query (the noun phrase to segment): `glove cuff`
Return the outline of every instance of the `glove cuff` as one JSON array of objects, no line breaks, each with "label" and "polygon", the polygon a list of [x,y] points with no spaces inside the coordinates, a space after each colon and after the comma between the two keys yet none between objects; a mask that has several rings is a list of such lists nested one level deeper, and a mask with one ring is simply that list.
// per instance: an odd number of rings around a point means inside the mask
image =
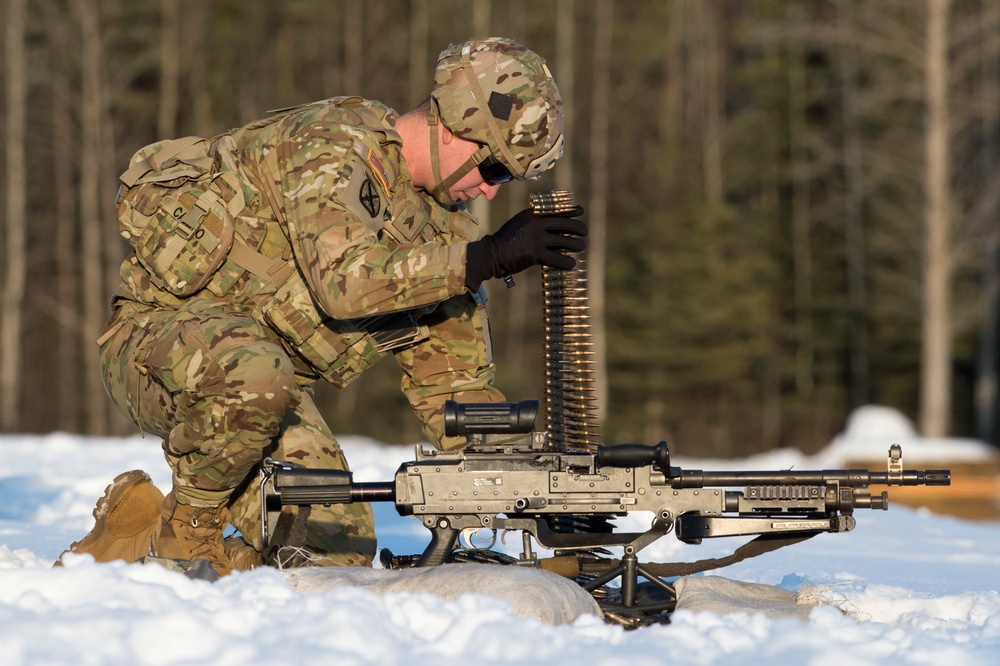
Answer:
[{"label": "glove cuff", "polygon": [[491,237],[487,236],[479,240],[467,243],[465,267],[465,285],[471,291],[476,292],[482,283],[486,280],[496,276],[495,269],[494,255],[489,243]]}]

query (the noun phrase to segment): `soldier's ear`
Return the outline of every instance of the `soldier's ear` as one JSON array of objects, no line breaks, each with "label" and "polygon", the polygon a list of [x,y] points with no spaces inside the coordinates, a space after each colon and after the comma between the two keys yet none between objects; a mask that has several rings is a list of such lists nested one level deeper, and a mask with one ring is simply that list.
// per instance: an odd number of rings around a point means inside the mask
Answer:
[{"label": "soldier's ear", "polygon": [[440,126],[441,132],[442,142],[444,145],[448,145],[454,140],[455,136],[445,125],[441,124]]}]

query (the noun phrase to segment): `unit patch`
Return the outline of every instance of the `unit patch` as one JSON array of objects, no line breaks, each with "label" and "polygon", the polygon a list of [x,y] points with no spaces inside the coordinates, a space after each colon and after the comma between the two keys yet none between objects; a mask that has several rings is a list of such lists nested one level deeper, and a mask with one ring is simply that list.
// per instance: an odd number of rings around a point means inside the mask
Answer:
[{"label": "unit patch", "polygon": [[367,227],[376,234],[385,226],[387,219],[391,219],[389,193],[381,187],[381,177],[368,168],[368,162],[360,154],[353,164],[347,183],[337,194],[337,202],[352,213]]},{"label": "unit patch", "polygon": [[359,200],[363,207],[368,212],[370,217],[376,218],[381,209],[381,202],[379,194],[370,178],[366,177],[361,186],[359,194]]}]

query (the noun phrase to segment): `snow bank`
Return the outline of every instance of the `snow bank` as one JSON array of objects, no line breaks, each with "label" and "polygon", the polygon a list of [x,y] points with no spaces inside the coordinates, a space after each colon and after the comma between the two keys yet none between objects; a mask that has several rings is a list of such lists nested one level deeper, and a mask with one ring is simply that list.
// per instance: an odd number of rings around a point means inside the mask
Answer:
[{"label": "snow bank", "polygon": [[[854,533],[826,535],[712,573],[734,580],[779,587],[802,600],[824,601],[798,619],[757,613],[682,609],[674,614],[672,624],[627,632],[586,613],[559,627],[516,614],[512,601],[487,593],[460,593],[452,599],[423,592],[390,591],[380,595],[354,584],[302,593],[278,571],[267,569],[235,574],[211,585],[151,566],[94,563],[89,557],[70,557],[62,569],[49,568],[61,551],[91,528],[93,504],[113,476],[127,469],[144,468],[161,488],[168,488],[169,476],[154,439],[92,439],[59,434],[42,437],[0,436],[5,461],[0,470],[0,641],[3,664],[210,664],[242,666],[279,663],[432,664],[471,658],[478,664],[703,664],[780,663],[837,664],[1000,664],[1000,524],[967,521],[894,505],[889,512],[862,512]],[[871,451],[880,460],[891,442],[902,443],[907,466],[923,461],[978,460],[995,454],[975,441],[923,441],[888,411],[868,410],[857,414],[829,449],[812,458],[787,450],[745,461],[696,461],[701,469],[839,466],[838,462]],[[400,462],[413,458],[409,447],[386,447],[364,438],[343,438],[358,481],[388,480]],[[398,553],[420,552],[429,540],[425,528],[383,504],[375,507],[380,544]],[[646,560],[683,561],[729,554],[742,540],[707,540],[702,546],[687,546],[668,535],[643,552]],[[631,516],[621,525],[642,524],[643,516]]]}]

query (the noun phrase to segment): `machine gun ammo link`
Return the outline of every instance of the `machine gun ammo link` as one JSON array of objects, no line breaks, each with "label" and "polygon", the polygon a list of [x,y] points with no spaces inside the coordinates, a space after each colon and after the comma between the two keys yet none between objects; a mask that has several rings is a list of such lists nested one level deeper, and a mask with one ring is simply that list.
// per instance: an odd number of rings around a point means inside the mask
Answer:
[{"label": "machine gun ammo link", "polygon": [[[590,317],[585,264],[581,256],[573,269],[565,270],[542,267],[545,381],[546,431],[556,448],[596,451],[600,443],[600,429],[597,422],[594,377],[593,347],[590,334]],[[529,194],[529,203],[536,215],[568,213],[577,206],[573,194],[570,190],[542,190]]]}]

